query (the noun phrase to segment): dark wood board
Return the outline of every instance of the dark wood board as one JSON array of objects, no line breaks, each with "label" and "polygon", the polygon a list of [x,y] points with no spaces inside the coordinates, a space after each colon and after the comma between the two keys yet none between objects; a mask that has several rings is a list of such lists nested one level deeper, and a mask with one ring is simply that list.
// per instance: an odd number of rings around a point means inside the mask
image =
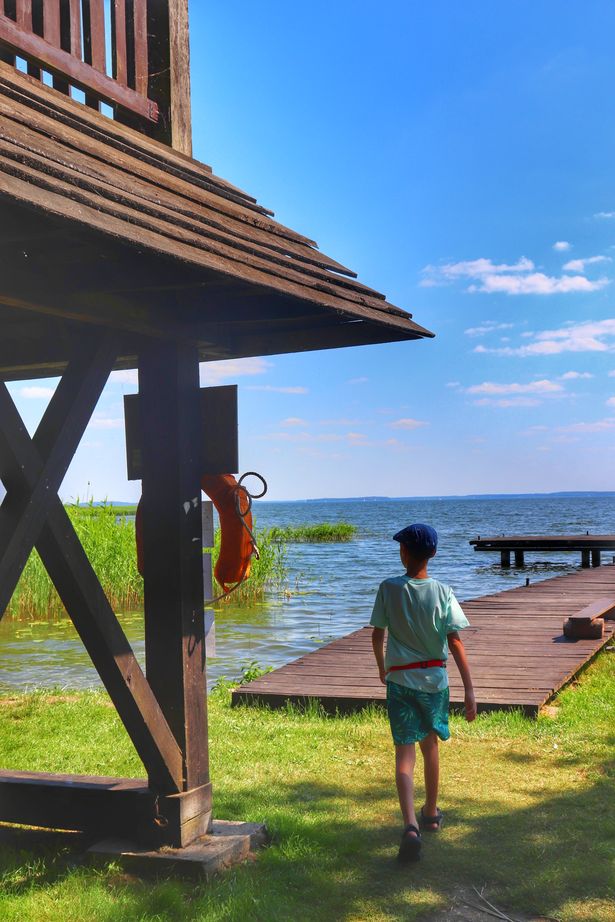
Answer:
[{"label": "dark wood board", "polygon": [[[598,601],[604,609],[604,598],[615,594],[615,566],[605,566],[600,573],[586,570],[464,602],[463,606],[472,626],[462,633],[472,673],[479,710],[518,708],[533,716],[550,698],[579,672],[614,635],[615,623],[607,621],[605,637],[601,640],[570,641],[563,636],[562,625],[565,618]],[[256,702],[279,708],[289,701],[300,705],[315,699],[330,713],[351,711],[371,703],[382,704],[387,693],[379,679],[371,648],[371,629],[366,627],[334,641],[234,691],[233,704]],[[464,691],[456,665],[450,660],[449,675],[451,703],[456,707],[463,703]]]}]

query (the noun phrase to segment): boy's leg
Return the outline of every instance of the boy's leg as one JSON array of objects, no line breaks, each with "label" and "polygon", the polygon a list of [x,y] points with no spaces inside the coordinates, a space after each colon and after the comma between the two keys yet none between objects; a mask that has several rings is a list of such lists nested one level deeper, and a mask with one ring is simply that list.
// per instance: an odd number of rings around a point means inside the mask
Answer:
[{"label": "boy's leg", "polygon": [[411,824],[418,826],[414,805],[414,770],[416,758],[415,744],[395,745],[396,765],[396,782],[401,810],[405,827]]},{"label": "boy's leg", "polygon": [[[424,762],[424,772],[426,801],[423,810],[424,815],[430,817],[436,816],[439,781],[439,757],[438,736],[435,731],[431,731],[426,737],[419,742]],[[438,829],[438,824],[428,824],[425,828],[433,830]]]}]

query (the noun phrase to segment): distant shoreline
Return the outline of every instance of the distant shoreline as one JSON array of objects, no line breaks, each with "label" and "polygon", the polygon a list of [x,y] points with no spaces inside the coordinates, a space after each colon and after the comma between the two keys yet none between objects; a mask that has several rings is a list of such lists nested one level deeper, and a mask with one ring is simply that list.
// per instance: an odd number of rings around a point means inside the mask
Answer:
[{"label": "distant shoreline", "polygon": [[[440,495],[395,497],[387,496],[326,497],[302,499],[270,500],[259,500],[259,504],[268,503],[307,503],[382,502],[412,502],[450,500],[504,500],[508,499],[559,498],[569,499],[580,498],[615,498],[615,491],[562,491],[549,493],[504,493],[482,494],[444,494]],[[92,505],[96,506],[105,505],[114,507],[133,506],[134,502],[118,501],[96,501]]]},{"label": "distant shoreline", "polygon": [[357,502],[411,502],[449,500],[494,500],[517,499],[550,498],[615,498],[615,491],[562,491],[549,493],[508,493],[448,495],[410,496],[401,497],[381,496],[335,497],[326,497],[310,499],[276,500],[263,500],[259,502],[283,503],[281,502],[296,503]]}]

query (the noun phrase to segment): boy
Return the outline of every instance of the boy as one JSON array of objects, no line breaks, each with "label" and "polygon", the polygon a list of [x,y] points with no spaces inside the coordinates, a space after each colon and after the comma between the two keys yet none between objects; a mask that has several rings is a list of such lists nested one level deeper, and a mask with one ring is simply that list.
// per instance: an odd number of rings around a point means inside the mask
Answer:
[{"label": "boy", "polygon": [[[396,781],[404,827],[398,858],[403,862],[419,860],[422,836],[419,830],[438,831],[442,825],[443,815],[437,804],[439,773],[438,737],[445,741],[450,736],[448,721],[449,690],[446,670],[447,646],[457,665],[465,688],[465,717],[470,722],[476,717],[476,705],[469,668],[463,644],[457,632],[470,625],[451,589],[427,575],[428,562],[436,554],[438,537],[432,526],[417,523],[403,529],[393,536],[400,544],[400,557],[407,574],[385,580],[378,590],[370,623],[373,627],[372,644],[381,680],[387,687],[387,707],[396,754]],[[415,742],[418,742],[423,756],[426,799],[418,821],[414,806]],[[384,628],[388,630],[387,650],[384,656]]]}]

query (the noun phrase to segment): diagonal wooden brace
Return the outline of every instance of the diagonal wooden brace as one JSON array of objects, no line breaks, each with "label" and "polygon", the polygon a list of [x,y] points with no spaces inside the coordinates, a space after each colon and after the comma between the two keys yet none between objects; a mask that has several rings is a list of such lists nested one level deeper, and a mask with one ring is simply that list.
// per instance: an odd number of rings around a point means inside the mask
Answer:
[{"label": "diagonal wooden brace", "polygon": [[116,354],[114,338],[109,334],[85,344],[68,366],[39,425],[33,441],[44,461],[35,484],[31,489],[23,489],[22,478],[11,478],[11,469],[15,462],[13,446],[16,433],[11,431],[17,426],[21,433],[17,438],[27,438],[25,427],[17,417],[10,395],[4,383],[0,384],[0,474],[8,491],[0,513],[0,618],[9,603],[32,548],[38,540],[51,502],[55,497],[112,369]]},{"label": "diagonal wooden brace", "polygon": [[[2,534],[11,556],[3,575],[7,588],[20,575],[19,562],[25,561],[34,543],[53,582],[147,770],[151,781],[163,793],[179,792],[183,786],[183,763],[181,751],[108,601],[57,493],[57,479],[63,477],[62,469],[70,462],[84,417],[98,387],[102,390],[110,368],[108,351],[101,347],[80,372],[74,369],[41,423],[34,440],[30,438],[5,386],[0,387],[0,473],[8,492],[1,510]],[[13,524],[19,531],[22,544],[14,545],[5,538]],[[81,376],[83,387],[72,391],[73,412],[69,412],[71,390]],[[6,589],[0,583],[0,596],[6,596]],[[98,366],[90,377],[91,362]]]}]

